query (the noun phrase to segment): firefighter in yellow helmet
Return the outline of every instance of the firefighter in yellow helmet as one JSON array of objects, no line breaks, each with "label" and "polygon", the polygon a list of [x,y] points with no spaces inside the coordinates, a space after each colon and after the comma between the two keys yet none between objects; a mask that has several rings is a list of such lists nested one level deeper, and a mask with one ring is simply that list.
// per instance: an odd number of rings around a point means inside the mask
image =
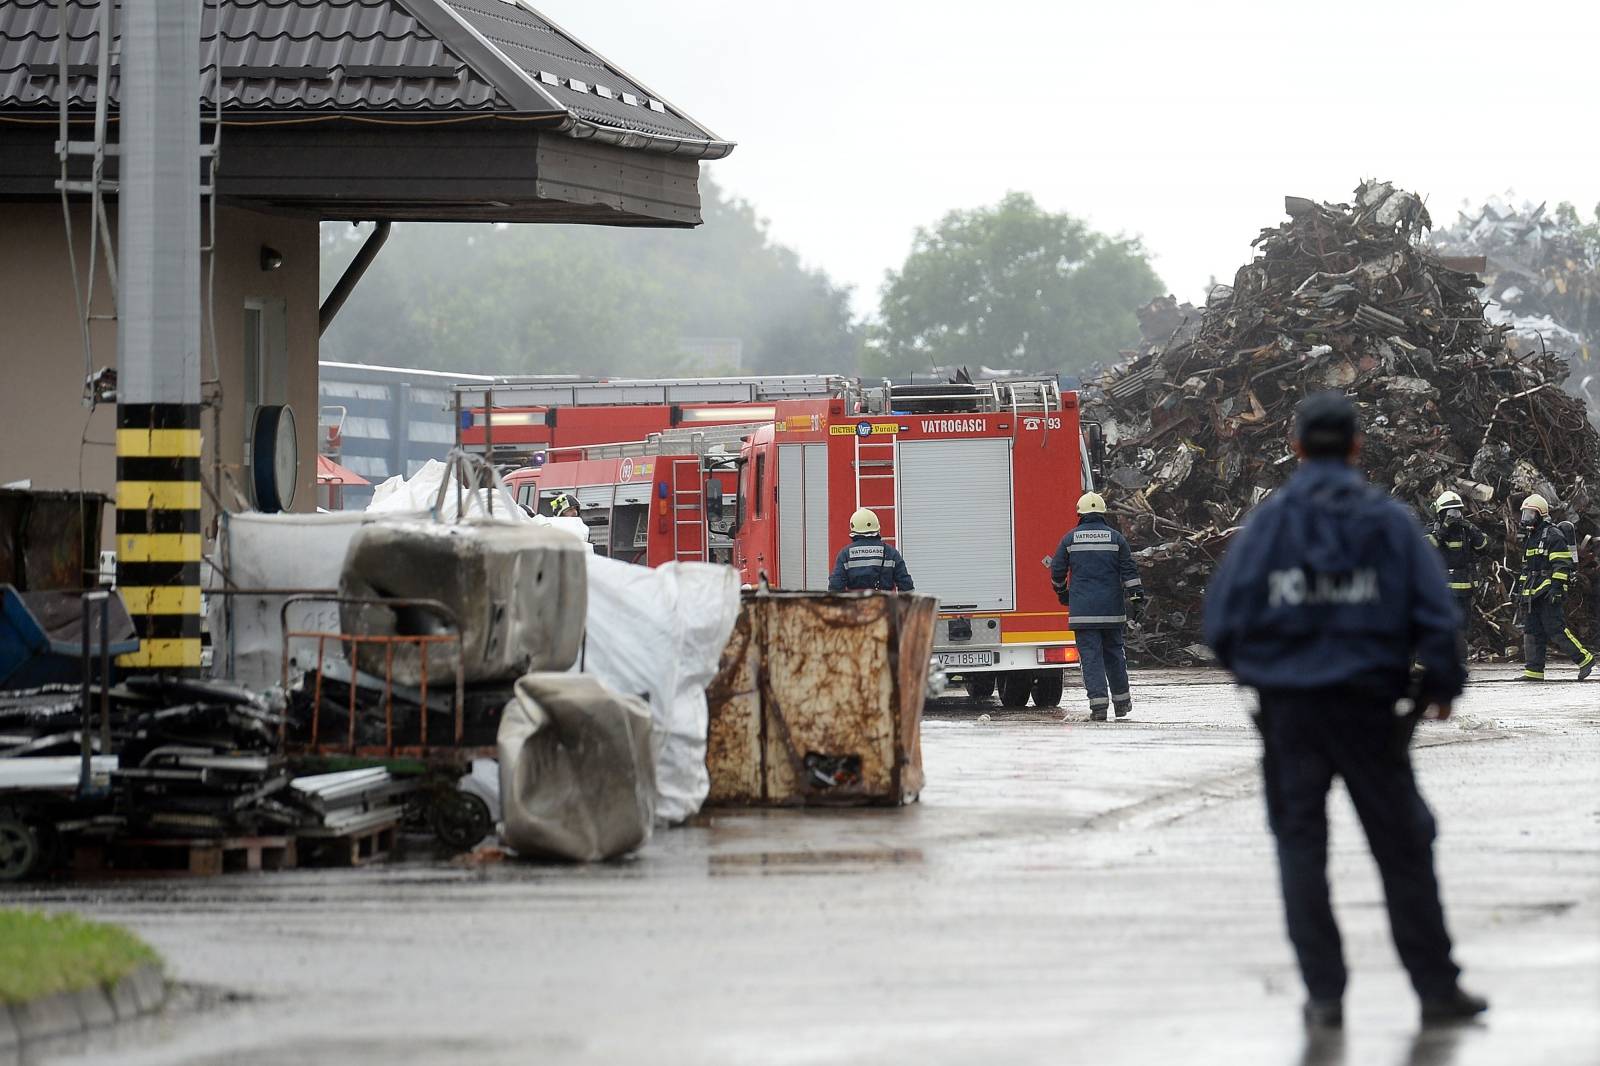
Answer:
[{"label": "firefighter in yellow helmet", "polygon": [[1445,491],[1434,501],[1435,519],[1426,537],[1440,553],[1448,573],[1449,587],[1462,615],[1462,633],[1470,634],[1471,613],[1475,558],[1488,546],[1488,536],[1467,520],[1464,501],[1455,491]]},{"label": "firefighter in yellow helmet", "polygon": [[549,506],[551,517],[580,517],[580,512],[575,495],[566,492],[562,492],[551,499]]},{"label": "firefighter in yellow helmet", "polygon": [[1530,681],[1544,681],[1547,647],[1553,643],[1558,651],[1565,652],[1579,668],[1578,681],[1586,680],[1595,665],[1595,655],[1582,645],[1564,620],[1564,602],[1574,567],[1574,552],[1559,527],[1549,521],[1549,504],[1542,495],[1532,494],[1524,500],[1520,515],[1523,561],[1516,588],[1523,605],[1525,666],[1523,678]]},{"label": "firefighter in yellow helmet", "polygon": [[1099,493],[1084,492],[1078,502],[1079,523],[1063,537],[1051,561],[1051,580],[1060,602],[1069,607],[1068,621],[1075,636],[1092,721],[1107,721],[1107,707],[1113,707],[1117,720],[1129,715],[1132,706],[1123,631],[1132,608],[1136,616],[1143,603],[1144,589],[1125,537],[1105,521],[1106,505]]},{"label": "firefighter in yellow helmet", "polygon": [[829,590],[833,592],[872,590],[913,592],[914,585],[904,559],[896,548],[883,542],[879,519],[871,509],[858,508],[850,518],[850,543],[839,550],[829,582]]}]

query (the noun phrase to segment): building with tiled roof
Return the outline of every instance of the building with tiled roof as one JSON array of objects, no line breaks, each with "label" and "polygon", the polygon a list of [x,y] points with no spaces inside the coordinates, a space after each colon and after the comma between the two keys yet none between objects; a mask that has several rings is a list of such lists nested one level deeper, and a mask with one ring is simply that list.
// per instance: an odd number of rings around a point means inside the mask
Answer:
[{"label": "building with tiled roof", "polygon": [[[202,139],[211,139],[220,108],[214,291],[204,294],[217,355],[205,354],[207,391],[224,395],[217,429],[206,419],[207,467],[216,453],[242,484],[251,405],[285,403],[298,411],[301,463],[297,510],[314,500],[318,336],[337,307],[319,303],[332,280],[319,278],[319,222],[383,220],[521,222],[687,227],[700,223],[699,163],[727,155],[734,148],[671,101],[525,4],[508,0],[204,0],[201,30]],[[0,405],[0,483],[30,478],[38,487],[108,490],[114,482],[109,411],[83,408],[84,378],[117,359],[113,304],[104,262],[91,252],[88,198],[75,190],[64,213],[59,185],[64,169],[56,150],[63,88],[71,141],[92,139],[96,108],[104,103],[109,141],[115,143],[119,104],[122,4],[113,6],[107,70],[100,71],[100,5],[92,0],[3,0],[0,4],[0,321],[0,359],[7,384]],[[109,229],[115,235],[116,153],[107,155]],[[66,170],[73,183],[87,178],[90,160],[74,156]],[[94,270],[93,305],[78,313]]]}]

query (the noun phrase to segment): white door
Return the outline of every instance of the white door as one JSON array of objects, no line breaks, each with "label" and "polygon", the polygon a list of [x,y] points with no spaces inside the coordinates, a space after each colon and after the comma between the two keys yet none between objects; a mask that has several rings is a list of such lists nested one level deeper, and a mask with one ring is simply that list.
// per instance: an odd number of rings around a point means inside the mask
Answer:
[{"label": "white door", "polygon": [[898,469],[899,546],[917,590],[939,597],[941,611],[1003,611],[1015,609],[1015,577],[1011,443],[1009,437],[900,442]]}]

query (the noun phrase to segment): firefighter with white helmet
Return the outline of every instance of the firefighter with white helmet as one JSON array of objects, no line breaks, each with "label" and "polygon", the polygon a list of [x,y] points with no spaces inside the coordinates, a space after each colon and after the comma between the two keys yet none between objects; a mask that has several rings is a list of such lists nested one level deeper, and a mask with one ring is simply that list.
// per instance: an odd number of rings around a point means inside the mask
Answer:
[{"label": "firefighter with white helmet", "polygon": [[850,520],[850,543],[839,550],[829,582],[829,590],[833,592],[870,590],[910,592],[915,588],[903,557],[896,548],[883,542],[879,519],[873,511],[863,507],[853,513]]},{"label": "firefighter with white helmet", "polygon": [[1581,644],[1564,619],[1564,602],[1574,569],[1575,553],[1559,527],[1549,521],[1549,504],[1542,495],[1535,493],[1523,500],[1521,514],[1523,563],[1515,591],[1523,602],[1525,667],[1523,678],[1530,681],[1545,681],[1546,654],[1549,644],[1567,654],[1579,669],[1578,680],[1585,680],[1593,670],[1596,656]]},{"label": "firefighter with white helmet", "polygon": [[1441,553],[1448,575],[1449,587],[1462,615],[1462,631],[1465,636],[1470,630],[1475,560],[1478,554],[1488,547],[1488,536],[1467,520],[1464,502],[1458,492],[1446,490],[1434,502],[1435,519],[1427,534],[1427,539]]},{"label": "firefighter with white helmet", "polygon": [[1084,685],[1088,696],[1091,721],[1106,721],[1108,706],[1114,708],[1116,719],[1125,718],[1132,708],[1123,632],[1131,605],[1136,611],[1143,601],[1143,587],[1126,538],[1107,523],[1105,500],[1092,490],[1081,495],[1077,507],[1080,522],[1062,538],[1051,563],[1051,579],[1059,601],[1069,607],[1069,623],[1075,635]]}]

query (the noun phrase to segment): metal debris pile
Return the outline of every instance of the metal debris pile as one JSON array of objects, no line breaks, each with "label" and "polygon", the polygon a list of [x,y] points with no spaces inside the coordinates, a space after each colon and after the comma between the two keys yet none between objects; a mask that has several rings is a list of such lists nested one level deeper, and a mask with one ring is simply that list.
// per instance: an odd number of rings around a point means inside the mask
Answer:
[{"label": "metal debris pile", "polygon": [[1108,504],[1132,541],[1152,603],[1141,628],[1130,634],[1130,648],[1143,662],[1179,665],[1203,661],[1201,606],[1204,588],[1228,540],[1248,511],[1288,477],[1294,466],[1288,439],[1294,404],[1311,390],[1343,389],[1358,402],[1367,436],[1363,464],[1371,479],[1427,515],[1438,492],[1454,488],[1469,500],[1472,518],[1490,535],[1495,565],[1483,569],[1473,636],[1484,653],[1501,654],[1518,640],[1509,593],[1516,571],[1503,558],[1514,542],[1516,500],[1539,490],[1585,534],[1600,522],[1600,434],[1588,423],[1581,402],[1561,391],[1568,364],[1553,354],[1511,351],[1504,339],[1510,327],[1487,322],[1474,275],[1450,268],[1418,240],[1431,221],[1419,198],[1385,183],[1366,182],[1347,206],[1286,197],[1289,220],[1256,238],[1257,257],[1238,271],[1232,286],[1217,286],[1196,319],[1173,304],[1146,308],[1145,329],[1162,322],[1170,332],[1097,380],[1086,405],[1086,417],[1099,420],[1113,449]]},{"label": "metal debris pile", "polygon": [[1486,316],[1491,322],[1511,327],[1505,338],[1508,349],[1517,352],[1546,350],[1569,353],[1574,368],[1567,389],[1585,398],[1592,419],[1600,426],[1600,357],[1594,349],[1600,338],[1600,223],[1584,225],[1569,204],[1550,209],[1547,204],[1514,206],[1493,200],[1469,212],[1461,212],[1454,226],[1434,233],[1431,240],[1443,255],[1485,257],[1482,294],[1487,301]]},{"label": "metal debris pile", "polygon": [[[294,824],[299,816],[280,802],[290,774],[278,750],[281,716],[259,696],[224,682],[133,677],[112,688],[102,704],[98,689],[92,693],[88,745],[94,754],[114,753],[117,759],[109,773],[111,791],[101,824],[124,831],[171,837],[221,836]],[[8,692],[0,696],[0,760],[75,756],[83,749],[82,696],[77,686],[54,685]]]}]

